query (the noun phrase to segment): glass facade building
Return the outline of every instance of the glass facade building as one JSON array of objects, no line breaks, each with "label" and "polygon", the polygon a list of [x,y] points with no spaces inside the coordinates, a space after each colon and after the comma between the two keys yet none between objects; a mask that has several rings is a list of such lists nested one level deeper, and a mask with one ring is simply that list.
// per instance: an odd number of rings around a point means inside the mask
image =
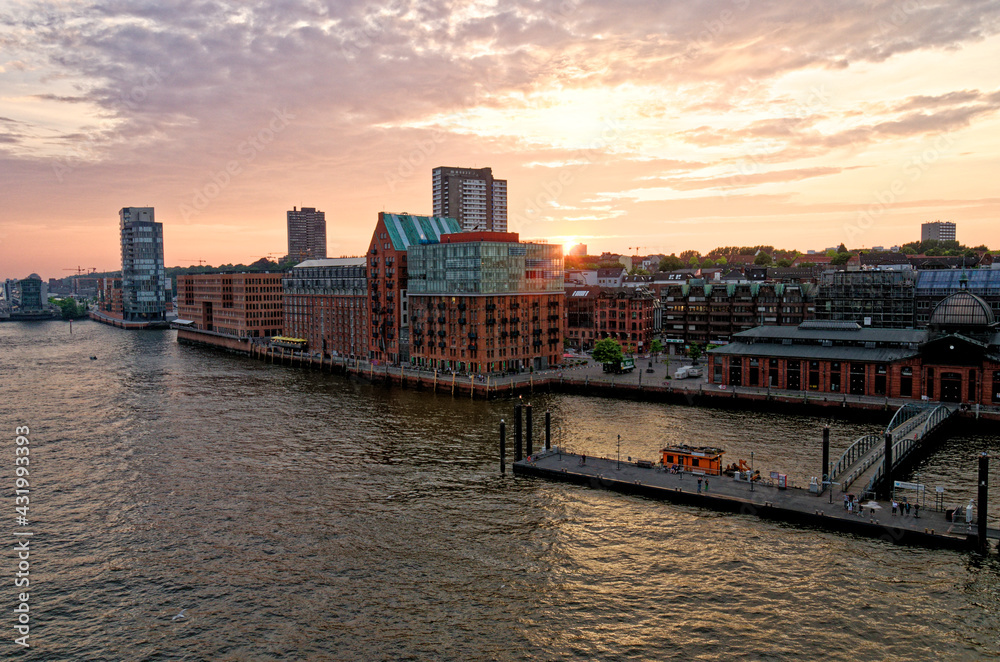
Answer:
[{"label": "glass facade building", "polygon": [[162,224],[155,222],[153,207],[127,207],[120,210],[121,251],[122,263],[122,302],[124,319],[128,321],[156,321],[165,319],[167,306],[165,292],[166,282],[164,270]]}]

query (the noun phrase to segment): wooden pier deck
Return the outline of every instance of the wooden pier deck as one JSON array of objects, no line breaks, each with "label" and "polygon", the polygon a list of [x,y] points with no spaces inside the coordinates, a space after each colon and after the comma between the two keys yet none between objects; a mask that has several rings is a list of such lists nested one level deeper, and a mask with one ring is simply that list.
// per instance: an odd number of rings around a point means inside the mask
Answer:
[{"label": "wooden pier deck", "polygon": [[[654,467],[647,468],[631,462],[589,457],[582,463],[581,456],[555,450],[539,453],[512,464],[515,475],[530,476],[578,484],[677,503],[819,527],[831,530],[879,538],[898,544],[957,549],[979,548],[976,524],[965,524],[964,512],[953,522],[946,521],[945,513],[921,507],[919,517],[892,515],[890,502],[879,500],[880,510],[865,509],[863,516],[846,512],[840,491],[834,491],[832,504],[829,491],[817,495],[801,488],[780,489],[775,486],[758,483],[754,485],[725,476],[708,476],[708,487],[698,491],[698,475],[690,473],[672,474]],[[1000,539],[1000,530],[988,529],[987,539]]]}]

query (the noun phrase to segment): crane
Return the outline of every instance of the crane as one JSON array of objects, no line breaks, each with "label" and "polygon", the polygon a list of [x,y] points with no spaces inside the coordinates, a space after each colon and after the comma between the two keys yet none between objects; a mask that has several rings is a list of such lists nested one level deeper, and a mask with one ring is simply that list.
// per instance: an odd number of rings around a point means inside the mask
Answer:
[{"label": "crane", "polygon": [[203,266],[206,262],[206,260],[200,258],[196,259],[186,258],[178,258],[179,260],[186,261],[197,262],[199,266]]},{"label": "crane", "polygon": [[76,268],[63,268],[63,270],[72,271],[76,271],[76,276],[73,280],[73,286],[74,294],[79,294],[79,280],[80,276],[90,274],[98,270],[94,267],[84,268],[78,265]]},{"label": "crane", "polygon": [[634,247],[629,247],[628,246],[629,250],[634,250],[635,252],[635,256],[639,256],[639,250],[647,247],[643,246],[636,246]]}]

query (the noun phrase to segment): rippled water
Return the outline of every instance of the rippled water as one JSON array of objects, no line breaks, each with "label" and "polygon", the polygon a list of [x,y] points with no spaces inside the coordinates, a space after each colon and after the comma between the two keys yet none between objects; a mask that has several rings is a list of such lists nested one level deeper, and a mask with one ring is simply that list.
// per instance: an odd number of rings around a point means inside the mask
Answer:
[{"label": "rippled water", "polygon": [[[7,466],[12,465],[14,425],[30,425],[32,454],[31,650],[15,649],[11,610],[3,610],[4,656],[35,660],[763,660],[976,659],[996,657],[1000,642],[1000,565],[996,557],[916,549],[564,485],[498,474],[497,422],[511,418],[511,401],[488,402],[372,386],[176,344],[172,332],[126,332],[93,323],[45,322],[0,324],[0,381]],[[705,441],[725,446],[731,459],[753,455],[758,467],[784,470],[800,481],[818,473],[822,421],[787,415],[729,412],[568,396],[538,396],[534,401],[539,446],[543,410],[553,411],[555,441],[587,453],[614,456],[621,433],[622,456],[651,457],[664,442]],[[1000,449],[997,436],[979,435],[952,439],[920,468],[924,482],[947,485],[957,500],[973,492],[975,452]],[[873,426],[833,421],[835,451]],[[13,510],[12,477],[4,479],[4,507]],[[7,581],[2,604],[13,604],[16,590]],[[13,552],[3,564],[13,574]]]}]

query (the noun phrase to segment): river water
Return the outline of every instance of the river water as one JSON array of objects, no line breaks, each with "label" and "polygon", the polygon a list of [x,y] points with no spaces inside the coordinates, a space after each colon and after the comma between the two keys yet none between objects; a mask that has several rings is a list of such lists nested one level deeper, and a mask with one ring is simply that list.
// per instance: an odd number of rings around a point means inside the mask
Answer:
[{"label": "river water", "polygon": [[[3,656],[27,660],[847,660],[976,660],[996,657],[1000,648],[1000,563],[995,556],[918,549],[531,479],[500,476],[497,455],[499,419],[512,420],[512,401],[480,402],[448,395],[378,387],[178,344],[173,332],[127,332],[90,322],[56,322],[0,324],[0,387],[7,472],[1,506],[9,511],[0,622]],[[615,456],[620,433],[622,456],[654,458],[659,447],[672,442],[714,443],[727,449],[727,461],[753,454],[757,468],[785,471],[799,483],[818,473],[822,422],[793,415],[733,412],[582,397],[535,396],[536,446],[541,444],[542,411],[552,411],[555,442],[588,454]],[[30,650],[15,646],[14,531],[14,426],[30,426]],[[951,439],[919,469],[923,483],[947,486],[948,498],[963,503],[974,490],[976,452],[1000,453],[1000,437],[980,434]],[[833,453],[878,426],[833,421]]]}]

